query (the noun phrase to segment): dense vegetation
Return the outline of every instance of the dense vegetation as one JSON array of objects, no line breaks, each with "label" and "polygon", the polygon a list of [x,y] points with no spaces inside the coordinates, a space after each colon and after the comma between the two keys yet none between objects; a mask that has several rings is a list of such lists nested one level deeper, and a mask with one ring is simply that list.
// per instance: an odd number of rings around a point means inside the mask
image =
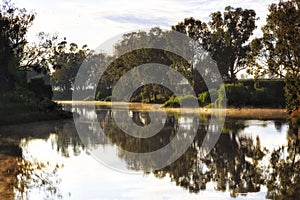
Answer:
[{"label": "dense vegetation", "polygon": [[[33,48],[27,45],[26,35],[28,28],[32,25],[35,15],[26,11],[25,9],[20,9],[16,7],[10,1],[4,1],[4,3],[0,5],[0,55],[0,94],[0,124],[24,122],[35,120],[55,119],[70,116],[68,113],[62,111],[59,105],[51,101],[52,95],[52,90],[50,85],[46,85],[43,79],[49,70],[47,66],[44,65],[44,61],[39,58],[39,52],[35,52]],[[35,77],[30,78],[27,76],[30,71],[35,71]]]},{"label": "dense vegetation", "polygon": [[[240,80],[237,84],[230,83],[222,85],[219,90],[215,89],[211,89],[198,95],[198,101],[200,106],[205,107],[211,107],[212,103],[217,104],[222,102],[220,101],[226,101],[228,107],[236,107],[241,108],[241,107],[272,108],[285,108],[284,87],[285,83],[281,80],[267,80],[261,79],[256,81],[252,80]],[[192,96],[187,96],[177,98],[173,96],[164,103],[164,107],[180,107],[179,100],[180,99],[194,98]],[[223,96],[222,89],[225,89],[226,93],[226,97]],[[213,99],[217,99],[215,103],[211,101],[211,95]]]},{"label": "dense vegetation", "polygon": [[[195,62],[191,60],[186,60],[171,52],[155,49],[135,49],[138,46],[143,45],[148,46],[155,41],[166,45],[170,44],[168,35],[170,31],[164,31],[157,27],[152,28],[148,33],[142,31],[125,34],[121,40],[115,45],[114,55],[97,54],[86,46],[80,47],[74,43],[69,43],[57,36],[40,32],[38,43],[27,43],[26,34],[36,15],[18,7],[6,0],[1,4],[0,15],[0,83],[1,101],[0,112],[5,113],[14,118],[17,112],[24,118],[20,113],[36,113],[32,116],[44,115],[43,113],[58,112],[63,115],[58,105],[51,101],[52,96],[56,99],[71,99],[73,90],[82,91],[83,95],[89,93],[90,88],[98,88],[95,96],[86,95],[84,100],[111,100],[112,90],[119,79],[127,72],[136,66],[146,63],[159,63],[169,66],[182,74],[193,88],[197,96],[200,106],[208,106],[226,101],[228,106],[239,107],[265,107],[280,108],[285,107],[291,112],[299,109],[300,101],[300,62],[300,47],[297,43],[300,39],[300,13],[298,0],[281,1],[277,4],[270,5],[266,23],[262,28],[263,34],[261,38],[250,39],[256,27],[255,23],[257,19],[255,11],[251,9],[235,8],[229,6],[222,12],[215,12],[211,13],[209,22],[205,22],[192,18],[187,18],[170,28],[187,35],[195,40],[195,44],[206,50],[215,61],[221,74],[224,84],[208,89],[203,79],[195,69]],[[151,103],[165,103],[165,106],[178,106],[179,100],[193,98],[183,91],[183,96],[177,97],[167,88],[157,84],[147,84],[139,88],[131,97],[131,101]],[[93,63],[88,80],[79,87],[74,88],[74,81],[81,64],[86,60]],[[253,75],[254,80],[238,80],[238,73],[245,69],[249,74]],[[110,64],[97,84],[93,83],[102,73],[99,67],[103,64]],[[45,81],[49,75],[53,89]],[[220,89],[226,89],[226,98],[221,94]],[[218,97],[216,102],[209,101],[211,96]],[[136,50],[123,54],[125,49],[134,49]],[[184,82],[175,86],[184,88]],[[10,121],[8,116],[0,121],[6,120]],[[34,74],[30,79],[29,73]],[[186,46],[181,46],[184,51]],[[264,77],[269,79],[259,80]],[[141,77],[137,74],[137,80]]]},{"label": "dense vegetation", "polygon": [[[267,107],[278,108],[286,107],[290,111],[298,110],[300,103],[299,88],[299,45],[295,45],[300,38],[299,23],[299,1],[292,0],[270,5],[266,25],[262,27],[263,37],[250,40],[256,27],[255,23],[257,19],[255,11],[247,9],[226,7],[224,12],[215,12],[210,15],[211,19],[207,23],[193,18],[187,18],[172,27],[172,29],[187,35],[197,41],[211,56],[217,64],[225,85],[221,86],[225,88],[227,93],[227,102],[229,106]],[[133,32],[124,35],[121,41],[115,45],[114,56],[97,55],[103,63],[110,63],[109,67],[105,72],[98,85],[95,97],[87,95],[86,100],[111,100],[112,89],[121,76],[136,66],[145,63],[159,63],[167,65],[179,71],[189,81],[198,97],[201,106],[205,106],[222,101],[224,97],[218,96],[218,102],[210,102],[208,90],[201,76],[195,71],[195,67],[189,62],[169,52],[153,49],[137,49],[122,56],[123,49],[131,49],[142,44],[149,47],[155,36],[159,36],[162,43],[168,44],[167,33],[156,26],[148,32]],[[151,103],[165,103],[165,106],[178,106],[178,99],[168,89],[156,84],[149,84],[138,89],[131,98],[132,101]],[[55,97],[59,99],[70,98],[70,86],[78,68],[80,62],[73,63],[68,61],[62,68],[53,74],[52,79],[56,86]],[[246,81],[237,79],[237,74],[245,69],[254,79]],[[68,52],[75,56],[77,61],[83,61],[82,50],[78,48],[75,52],[65,49],[64,53]],[[210,88],[211,95],[218,95],[218,88]],[[100,76],[96,69],[93,77]],[[68,76],[68,82],[63,78]]]}]

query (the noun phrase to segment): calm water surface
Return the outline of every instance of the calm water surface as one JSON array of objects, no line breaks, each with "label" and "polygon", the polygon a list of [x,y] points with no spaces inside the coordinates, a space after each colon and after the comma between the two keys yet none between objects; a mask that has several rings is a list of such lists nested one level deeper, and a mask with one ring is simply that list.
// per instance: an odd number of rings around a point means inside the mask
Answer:
[{"label": "calm water surface", "polygon": [[[169,142],[175,135],[179,124],[189,130],[189,126],[195,116],[169,114],[164,127],[156,137],[145,140],[136,139],[125,134],[117,127],[113,120],[114,112],[107,108],[98,108],[97,113],[98,124],[105,130],[106,138],[99,136],[93,124],[83,122],[82,127],[88,130],[94,130],[93,134],[86,136],[84,146],[76,131],[73,120],[43,122],[12,126],[0,127],[0,199],[162,199],[284,199],[296,197],[299,189],[299,158],[298,131],[291,127],[283,120],[257,120],[227,119],[220,138],[211,153],[204,159],[199,159],[199,147],[205,135],[208,125],[202,123],[198,129],[198,133],[193,143],[183,156],[169,166],[150,173],[143,172],[143,163],[137,162],[133,157],[125,156],[120,149],[124,149],[134,152],[146,152],[160,148]],[[126,114],[141,126],[148,125],[151,121],[147,113],[135,111]],[[90,152],[95,149],[105,156],[104,160],[122,168],[123,172],[117,171],[98,162],[94,159]],[[87,108],[78,107],[75,111],[81,115],[81,119],[87,119],[95,114]],[[202,116],[200,120],[207,121],[206,117]]]}]

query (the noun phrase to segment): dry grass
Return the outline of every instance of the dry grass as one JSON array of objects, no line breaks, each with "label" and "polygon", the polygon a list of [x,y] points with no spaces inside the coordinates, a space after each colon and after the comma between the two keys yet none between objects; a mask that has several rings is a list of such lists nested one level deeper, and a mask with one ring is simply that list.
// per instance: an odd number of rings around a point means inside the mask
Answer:
[{"label": "dry grass", "polygon": [[195,113],[211,115],[217,113],[226,114],[226,116],[234,118],[255,119],[286,119],[288,115],[287,111],[284,109],[257,108],[229,108],[222,110],[218,109],[206,108],[192,109],[194,108],[162,108],[160,104],[150,104],[136,103],[116,102],[92,101],[57,101],[57,103],[68,104],[83,105],[81,104],[88,105],[99,105],[111,107],[113,104],[115,108],[125,109],[128,105],[130,110],[143,111],[153,110],[158,111],[165,111],[173,113],[188,113],[195,114]]}]

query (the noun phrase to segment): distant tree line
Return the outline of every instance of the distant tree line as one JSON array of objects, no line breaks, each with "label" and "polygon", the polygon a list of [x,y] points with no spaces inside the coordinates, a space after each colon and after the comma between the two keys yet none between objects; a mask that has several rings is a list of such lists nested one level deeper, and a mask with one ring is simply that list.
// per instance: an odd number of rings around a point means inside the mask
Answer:
[{"label": "distant tree line", "polygon": [[[250,40],[256,27],[255,23],[257,19],[255,11],[251,9],[234,8],[229,6],[225,8],[225,12],[213,12],[210,16],[211,18],[207,23],[193,18],[187,18],[170,28],[187,35],[195,40],[207,51],[216,62],[222,77],[225,84],[233,84],[232,89],[238,81],[237,74],[243,70],[247,71],[256,80],[266,76],[285,81],[283,87],[277,94],[281,103],[275,104],[282,106],[282,89],[285,89],[286,106],[289,111],[297,110],[300,104],[299,67],[299,45],[297,45],[300,35],[299,25],[300,21],[299,2],[295,0],[291,0],[285,2],[281,1],[277,4],[270,5],[266,25],[262,27],[263,35],[261,38],[255,38]],[[115,47],[115,57],[105,58],[103,54],[103,62],[108,61],[115,60],[109,67],[100,80],[96,96],[97,100],[110,100],[111,92],[114,85],[122,75],[134,67],[138,65],[151,62],[164,64],[170,66],[183,74],[194,88],[196,94],[203,95],[208,89],[200,75],[194,69],[192,64],[169,52],[150,49],[142,49],[136,50],[125,55],[121,55],[122,49],[131,48],[138,44],[148,44],[153,42],[153,37],[159,35],[167,45],[166,33],[156,26],[147,33],[142,31],[124,35],[122,39]],[[161,103],[167,101],[172,96],[172,92],[165,88],[156,84],[151,84],[139,88],[132,97],[132,101],[156,102]],[[252,98],[257,98],[257,102],[261,100],[265,93],[272,93],[272,91],[263,91],[268,89],[272,90],[275,88],[258,88],[256,83],[254,87],[257,90]],[[62,90],[65,86],[59,86],[64,81],[57,81],[65,75],[58,70],[53,73],[52,79]],[[272,100],[276,92],[273,92],[273,97],[262,106],[269,106],[274,107]],[[230,105],[235,105],[239,103],[231,103],[236,99],[228,99]],[[73,65],[74,69],[78,69],[78,63]],[[70,80],[74,73],[67,76]],[[242,88],[237,88],[238,92],[241,89],[240,94],[242,94]],[[260,103],[252,103],[253,107]],[[87,97],[87,99],[94,99],[95,97]],[[240,97],[247,99],[247,95]],[[227,96],[231,98],[232,94]]]},{"label": "distant tree line", "polygon": [[[138,31],[127,34],[115,45],[114,55],[97,54],[85,45],[81,47],[74,43],[67,43],[66,39],[61,39],[57,36],[44,33],[39,33],[39,43],[29,44],[26,40],[27,29],[32,25],[35,15],[23,9],[16,8],[10,1],[4,1],[1,6],[0,21],[1,25],[0,40],[0,73],[1,92],[4,96],[19,87],[31,92],[33,91],[27,87],[26,72],[32,70],[42,74],[50,74],[55,99],[70,99],[73,90],[87,91],[92,87],[97,87],[97,92],[95,97],[86,96],[86,100],[110,100],[112,89],[121,76],[136,66],[146,63],[160,63],[168,66],[182,73],[202,100],[206,98],[204,93],[213,88],[208,88],[200,74],[195,69],[194,63],[170,52],[154,49],[138,49],[122,55],[124,49],[132,48],[136,45],[147,45],[156,40],[152,38],[159,38],[164,44],[168,45],[168,31],[164,31],[157,27],[152,28],[149,32]],[[235,8],[228,6],[225,10],[211,13],[210,20],[206,22],[190,17],[171,27],[171,29],[187,35],[196,41],[215,60],[224,83],[234,91],[238,81],[238,73],[245,70],[257,80],[267,75],[284,81],[283,85],[287,110],[292,111],[299,109],[300,101],[300,47],[298,43],[300,39],[300,13],[298,0],[289,0],[270,5],[266,23],[262,28],[263,34],[261,38],[250,39],[256,27],[255,23],[257,19],[255,11],[251,9]],[[163,103],[170,99],[173,95],[170,90],[157,84],[149,84],[139,88],[131,97],[132,101]],[[90,77],[80,88],[74,88],[74,80],[79,68],[85,59],[95,64],[91,67]],[[103,64],[110,64],[97,85],[93,82],[100,76],[99,66]],[[262,95],[263,91],[257,91],[255,95]],[[254,89],[260,89],[254,82]],[[236,101],[229,96],[228,101]],[[245,90],[239,86],[238,90]],[[244,87],[244,83],[240,83]]]}]

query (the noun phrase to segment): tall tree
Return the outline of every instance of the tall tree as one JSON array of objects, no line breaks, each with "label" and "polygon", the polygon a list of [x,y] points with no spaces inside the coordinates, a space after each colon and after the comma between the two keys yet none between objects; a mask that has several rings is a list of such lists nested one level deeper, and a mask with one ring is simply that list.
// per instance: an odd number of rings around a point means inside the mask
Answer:
[{"label": "tall tree", "polygon": [[38,42],[33,42],[26,44],[23,51],[22,58],[20,64],[21,67],[28,70],[33,70],[38,73],[43,73],[45,74],[50,72],[50,69],[55,69],[56,66],[53,65],[54,61],[54,53],[53,49],[58,45],[58,37],[55,33],[54,35],[42,32],[41,31],[38,35]]},{"label": "tall tree", "polygon": [[79,68],[86,57],[88,53],[89,50],[85,44],[82,48],[79,48],[77,44],[73,43],[70,43],[68,48],[66,41],[63,41],[53,48],[54,54],[53,52],[53,57],[51,58],[53,67],[56,69],[51,78],[52,80],[53,85],[66,92],[71,92],[75,78],[79,69]]},{"label": "tall tree", "polygon": [[[157,27],[154,27],[148,32],[141,31],[124,34],[122,40],[115,45],[115,56],[117,58],[108,68],[104,74],[104,77],[100,81],[98,88],[99,90],[103,83],[109,81],[111,84],[111,89],[124,74],[132,69],[137,66],[148,63],[158,63],[166,65],[171,65],[173,61],[172,62],[170,58],[164,50],[157,49],[151,48],[145,48],[157,43],[162,43],[166,44],[168,41],[167,32],[164,31]],[[132,97],[132,101],[145,101],[149,102],[153,99],[155,102],[157,99],[157,95],[159,94],[165,98],[171,96],[170,92],[165,88],[156,84],[148,84],[138,89]],[[147,76],[142,75],[136,71],[136,75],[134,80],[132,82],[136,83],[142,80],[147,80]],[[148,73],[146,69],[145,71],[146,75]],[[146,47],[141,49],[140,46]],[[148,76],[151,77],[151,74]]]},{"label": "tall tree", "polygon": [[[157,27],[155,27],[147,32],[142,31],[125,34],[122,39],[115,46],[115,56],[117,58],[109,67],[104,75],[105,79],[110,81],[112,85],[111,89],[117,81],[127,72],[137,66],[148,63],[158,63],[169,66],[182,74],[193,88],[196,94],[207,90],[207,86],[205,85],[204,81],[197,71],[191,63],[196,62],[193,56],[190,51],[192,44],[187,42],[187,40],[177,40],[175,43],[173,39],[179,36],[175,35],[174,31],[165,31]],[[134,95],[137,95],[135,99],[149,101],[153,100],[157,103],[157,97],[160,96],[162,101],[169,98],[172,94],[168,89],[158,84],[148,84],[144,87],[140,88]],[[165,49],[179,49],[183,54],[190,58],[187,60],[172,52],[165,50],[149,47],[154,47],[157,45],[161,45],[165,47]],[[148,76],[137,73],[134,81],[146,80]],[[183,89],[186,83],[179,83],[174,81],[174,85],[184,92]],[[169,72],[163,71],[160,72],[171,76]],[[179,41],[183,45],[178,45]],[[161,80],[162,85],[165,80]],[[148,73],[146,69],[144,73]],[[152,77],[150,73],[148,77]],[[173,80],[170,76],[169,80]]]},{"label": "tall tree", "polygon": [[288,1],[281,1],[277,4],[272,4],[269,8],[269,13],[266,20],[267,24],[262,29],[263,33],[263,37],[254,39],[251,43],[251,52],[248,57],[251,68],[249,72],[257,78],[266,74],[270,74],[276,77],[284,78],[286,82],[285,91],[287,105],[287,109],[290,111],[297,110],[300,105],[300,47],[299,43],[300,39],[300,0],[290,0]]},{"label": "tall tree", "polygon": [[237,78],[237,73],[246,68],[246,54],[249,50],[249,46],[247,43],[255,28],[256,12],[250,9],[234,8],[229,6],[225,8],[224,13],[218,12],[211,13],[211,20],[207,23],[191,18],[187,18],[183,21],[172,27],[172,29],[180,32],[186,34],[196,40],[202,45],[204,49],[211,53],[212,58],[216,61],[220,72],[225,82],[235,82]]},{"label": "tall tree", "polygon": [[24,73],[21,73],[22,68],[20,64],[24,48],[27,42],[26,37],[25,38],[28,28],[31,26],[34,19],[35,15],[27,12],[26,9],[22,9],[15,7],[15,5],[9,1],[4,0],[0,7],[0,86],[0,93],[2,94],[6,91],[13,88],[15,83],[18,79],[19,76],[24,76]]}]

